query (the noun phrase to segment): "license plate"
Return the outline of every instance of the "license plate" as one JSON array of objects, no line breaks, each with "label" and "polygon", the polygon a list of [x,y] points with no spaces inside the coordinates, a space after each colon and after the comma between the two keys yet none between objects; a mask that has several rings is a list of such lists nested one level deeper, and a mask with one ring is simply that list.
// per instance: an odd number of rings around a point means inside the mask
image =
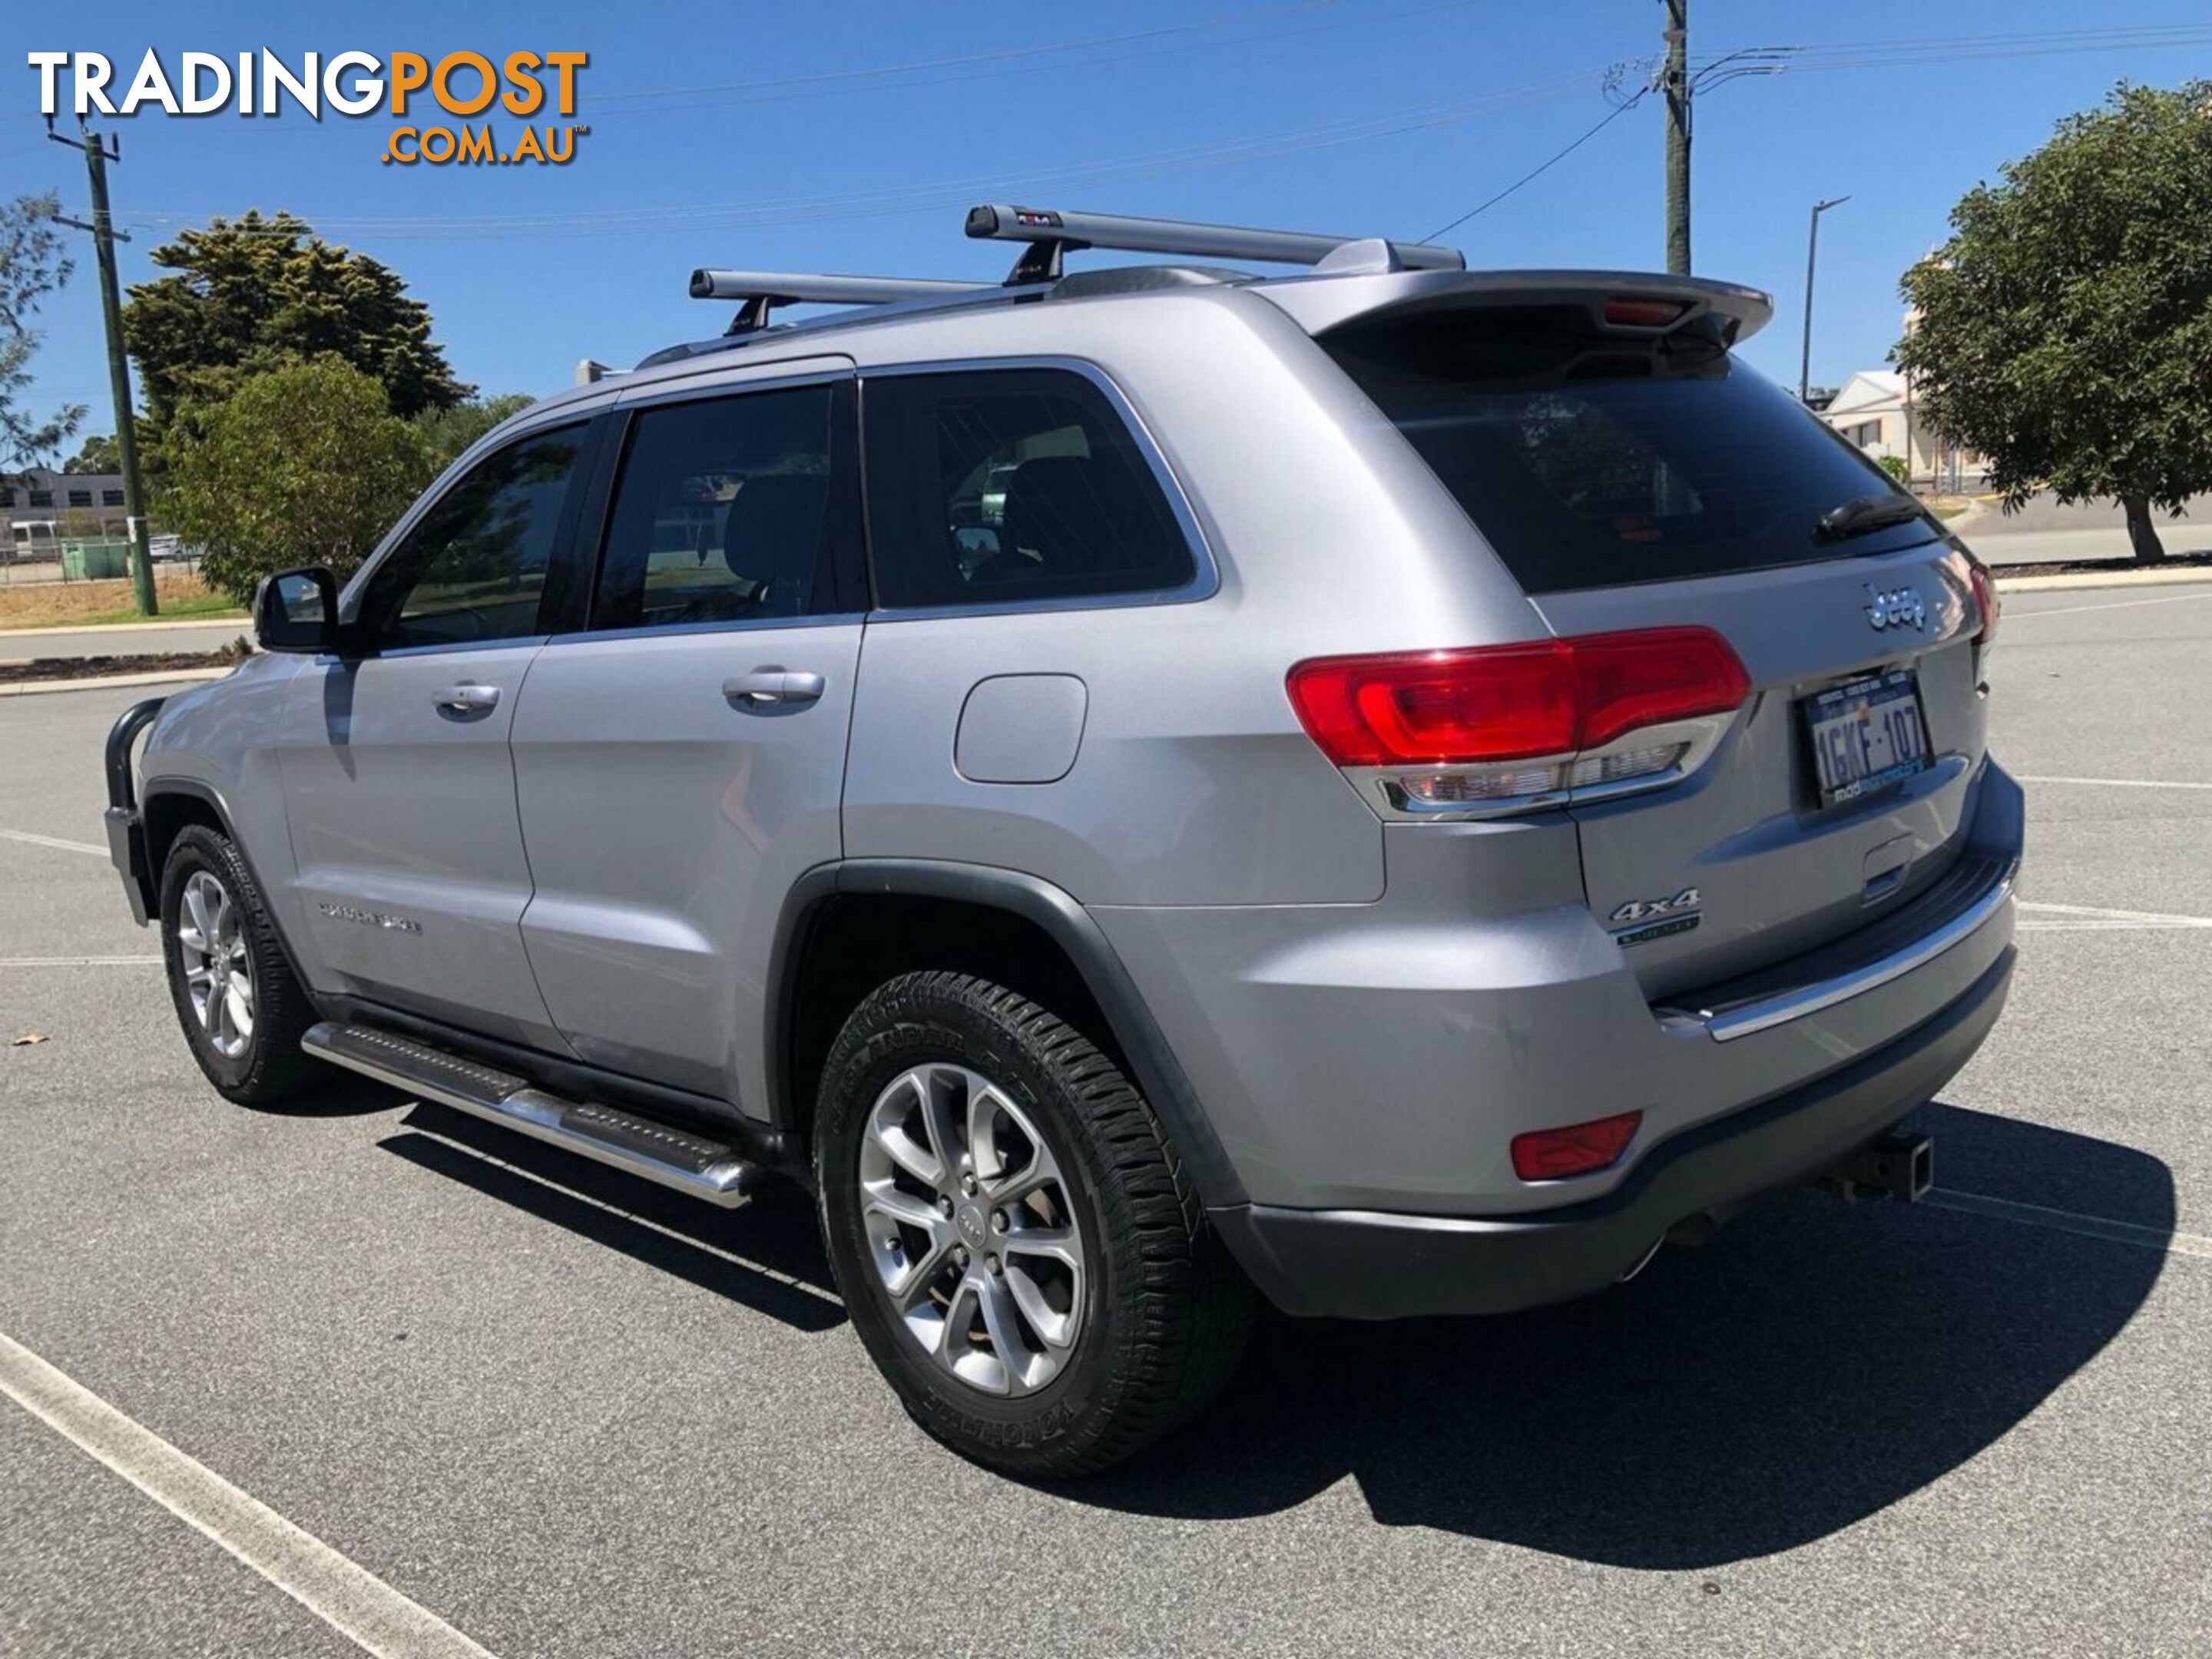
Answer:
[{"label": "license plate", "polygon": [[1930,759],[1915,673],[1908,668],[1848,682],[1802,700],[1800,706],[1811,743],[1823,807],[1852,800],[1927,769]]}]

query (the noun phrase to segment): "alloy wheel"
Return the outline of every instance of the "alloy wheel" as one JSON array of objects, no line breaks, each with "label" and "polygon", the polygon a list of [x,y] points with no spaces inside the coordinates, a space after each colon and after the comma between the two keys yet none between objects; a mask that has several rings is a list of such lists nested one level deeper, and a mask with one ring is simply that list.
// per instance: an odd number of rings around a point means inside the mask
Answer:
[{"label": "alloy wheel", "polygon": [[216,875],[204,869],[192,873],[183,890],[176,932],[191,1007],[211,1044],[226,1059],[236,1059],[245,1052],[252,1039],[255,1013],[255,988],[243,911]]},{"label": "alloy wheel", "polygon": [[882,1289],[909,1336],[945,1370],[981,1393],[1005,1397],[1031,1394],[1057,1376],[1073,1354],[1082,1328],[1087,1272],[1085,1249],[1066,1179],[1036,1126],[1004,1090],[976,1072],[953,1064],[925,1064],[901,1073],[881,1091],[870,1111],[858,1158],[859,1205],[870,1259]]}]

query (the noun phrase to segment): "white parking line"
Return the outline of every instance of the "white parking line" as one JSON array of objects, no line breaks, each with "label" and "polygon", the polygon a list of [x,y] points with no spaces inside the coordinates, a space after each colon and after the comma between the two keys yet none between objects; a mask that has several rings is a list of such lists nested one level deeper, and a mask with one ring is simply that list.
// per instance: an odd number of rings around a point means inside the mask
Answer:
[{"label": "white parking line", "polygon": [[489,1651],[388,1584],[104,1401],[5,1334],[0,1333],[0,1390],[66,1439],[213,1540],[336,1630],[380,1659],[489,1659]]},{"label": "white parking line", "polygon": [[2018,908],[2029,915],[2021,927],[2053,928],[2186,929],[2212,928],[2212,917],[2134,911],[2044,902],[2018,901]]},{"label": "white parking line", "polygon": [[161,965],[163,958],[157,955],[112,955],[107,956],[58,957],[0,957],[0,968],[36,968]]},{"label": "white parking line", "polygon": [[2099,787],[2122,787],[2212,791],[2212,782],[2128,779],[2092,778],[2049,775],[2035,776],[2021,775],[2016,781],[2028,784],[2055,785],[2074,785]]},{"label": "white parking line", "polygon": [[108,856],[108,850],[106,847],[21,831],[0,829],[0,838],[55,849],[89,854],[103,857]]},{"label": "white parking line", "polygon": [[1930,1188],[1922,1201],[1941,1208],[2181,1255],[2212,1259],[2212,1237],[2180,1231],[2170,1231],[2094,1216],[1941,1188]]},{"label": "white parking line", "polygon": [[2058,616],[2103,610],[2186,602],[2212,598],[2212,590],[2182,595],[2099,604],[2063,606],[2042,610],[2024,610],[2008,603],[2004,611],[2004,623],[2029,618]]}]

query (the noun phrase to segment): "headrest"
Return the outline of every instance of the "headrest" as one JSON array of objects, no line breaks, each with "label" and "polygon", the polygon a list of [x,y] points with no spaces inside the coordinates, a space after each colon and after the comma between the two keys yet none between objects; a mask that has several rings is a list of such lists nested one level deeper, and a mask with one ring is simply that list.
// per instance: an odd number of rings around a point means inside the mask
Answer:
[{"label": "headrest", "polygon": [[1017,467],[1007,487],[1000,538],[1007,553],[1017,555],[1017,570],[1034,554],[1037,567],[1058,575],[1080,574],[1127,568],[1133,561],[1142,562],[1158,535],[1148,505],[1121,465],[1100,465],[1082,456],[1046,456],[1026,461]]},{"label": "headrest", "polygon": [[733,574],[760,583],[797,584],[781,598],[795,599],[803,610],[817,563],[829,492],[829,478],[817,475],[780,474],[753,477],[745,482],[731,504],[725,522],[722,554]]}]

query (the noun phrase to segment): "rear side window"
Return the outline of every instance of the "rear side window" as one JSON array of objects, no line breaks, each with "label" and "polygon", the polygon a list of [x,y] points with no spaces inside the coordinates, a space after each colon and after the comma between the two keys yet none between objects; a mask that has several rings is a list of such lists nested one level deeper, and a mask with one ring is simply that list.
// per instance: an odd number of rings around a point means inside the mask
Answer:
[{"label": "rear side window", "polygon": [[1849,500],[1896,489],[1880,470],[1694,324],[1655,341],[1595,331],[1580,307],[1497,307],[1356,325],[1323,337],[1322,345],[1427,462],[1527,592],[1544,592],[1695,577],[1885,552],[1928,541],[1936,533],[1923,519],[1826,542],[1816,532],[1821,516]]},{"label": "rear side window", "polygon": [[880,376],[866,382],[865,410],[869,535],[878,605],[894,609],[1082,598],[1176,589],[1196,572],[1190,548],[1132,434],[1106,398],[1083,376],[1066,370],[1029,369]]},{"label": "rear side window", "polygon": [[798,617],[817,611],[817,590],[825,586],[832,512],[830,447],[832,388],[824,385],[755,392],[647,409],[635,418],[612,502],[591,617],[593,629],[668,626]]}]

